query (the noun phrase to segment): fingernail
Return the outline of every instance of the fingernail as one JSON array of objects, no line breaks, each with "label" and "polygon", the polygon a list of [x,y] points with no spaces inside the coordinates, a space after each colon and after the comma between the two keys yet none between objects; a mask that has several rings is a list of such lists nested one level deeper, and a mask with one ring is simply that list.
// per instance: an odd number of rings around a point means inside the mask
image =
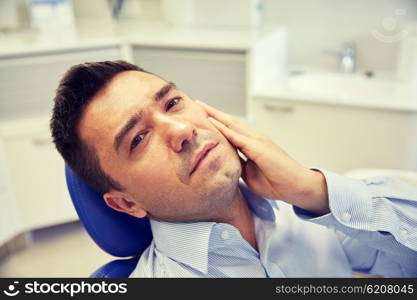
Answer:
[{"label": "fingernail", "polygon": [[211,122],[215,122],[218,120],[213,119],[215,118],[209,117],[208,118]]}]

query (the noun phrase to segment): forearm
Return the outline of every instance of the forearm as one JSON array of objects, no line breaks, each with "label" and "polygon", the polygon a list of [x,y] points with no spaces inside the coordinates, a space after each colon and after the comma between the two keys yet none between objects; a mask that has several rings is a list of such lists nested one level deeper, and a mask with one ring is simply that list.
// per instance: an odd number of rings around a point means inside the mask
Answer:
[{"label": "forearm", "polygon": [[[299,206],[293,208],[297,215],[302,219],[336,229],[359,243],[353,247],[346,247],[347,243],[345,239],[342,244],[350,257],[358,257],[370,251],[362,251],[364,246],[384,253],[384,262],[390,260],[397,263],[401,268],[410,270],[409,274],[417,274],[417,267],[414,263],[417,259],[417,189],[411,186],[389,178],[381,177],[365,180],[355,180],[329,172],[323,171],[326,178],[330,212],[324,215],[318,214]],[[375,269],[375,265],[370,266]]]}]

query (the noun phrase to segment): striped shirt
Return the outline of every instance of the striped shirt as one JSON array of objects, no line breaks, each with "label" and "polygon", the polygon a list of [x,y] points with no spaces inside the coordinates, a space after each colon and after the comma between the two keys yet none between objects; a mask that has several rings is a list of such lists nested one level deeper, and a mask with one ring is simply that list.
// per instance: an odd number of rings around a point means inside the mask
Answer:
[{"label": "striped shirt", "polygon": [[320,216],[282,202],[269,200],[256,195],[241,183],[240,188],[252,211],[254,220],[258,251],[251,247],[234,226],[228,224],[211,222],[179,223],[163,222],[151,220],[151,225],[154,238],[150,246],[145,250],[130,277],[351,277],[353,271],[391,277],[417,277],[417,189],[399,181],[388,177],[377,177],[366,180],[357,180],[348,178],[326,171],[322,171],[326,178],[331,213]]}]

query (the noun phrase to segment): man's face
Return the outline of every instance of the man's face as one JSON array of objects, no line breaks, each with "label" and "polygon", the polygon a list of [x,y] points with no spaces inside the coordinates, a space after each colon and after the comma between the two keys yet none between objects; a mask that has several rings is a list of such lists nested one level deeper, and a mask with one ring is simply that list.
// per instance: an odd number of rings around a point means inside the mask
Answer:
[{"label": "man's face", "polygon": [[78,128],[82,140],[96,152],[104,172],[125,187],[123,191],[110,191],[103,196],[107,204],[116,209],[137,216],[147,215],[151,218],[169,221],[195,221],[210,220],[227,209],[241,173],[241,168],[237,152],[218,130],[211,124],[204,109],[185,94],[157,76],[142,72],[126,71],[115,76],[109,84],[98,93],[85,109]]}]

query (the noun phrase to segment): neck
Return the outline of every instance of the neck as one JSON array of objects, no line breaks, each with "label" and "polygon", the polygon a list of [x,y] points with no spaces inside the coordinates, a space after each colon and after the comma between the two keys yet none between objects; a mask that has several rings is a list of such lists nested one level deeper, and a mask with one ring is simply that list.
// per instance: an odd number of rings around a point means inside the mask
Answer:
[{"label": "neck", "polygon": [[227,215],[222,221],[223,223],[227,223],[233,226],[239,230],[243,238],[256,250],[258,250],[257,246],[255,230],[254,226],[254,222],[252,214],[247,202],[240,191],[239,187],[237,187],[232,206],[227,210]]}]

